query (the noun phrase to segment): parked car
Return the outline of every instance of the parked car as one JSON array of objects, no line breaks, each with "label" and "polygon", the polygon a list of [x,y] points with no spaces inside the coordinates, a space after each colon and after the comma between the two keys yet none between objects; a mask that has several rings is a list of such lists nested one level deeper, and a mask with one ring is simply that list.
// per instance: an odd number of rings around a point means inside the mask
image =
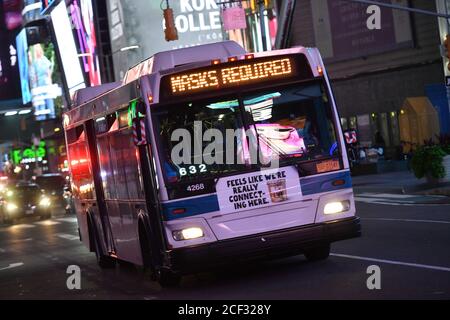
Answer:
[{"label": "parked car", "polygon": [[43,220],[51,218],[52,210],[51,201],[41,190],[36,184],[31,184],[19,184],[13,187],[8,188],[8,189],[0,199],[0,212],[3,218],[3,222],[7,224],[12,224],[17,220],[21,218],[33,216],[38,216]]}]

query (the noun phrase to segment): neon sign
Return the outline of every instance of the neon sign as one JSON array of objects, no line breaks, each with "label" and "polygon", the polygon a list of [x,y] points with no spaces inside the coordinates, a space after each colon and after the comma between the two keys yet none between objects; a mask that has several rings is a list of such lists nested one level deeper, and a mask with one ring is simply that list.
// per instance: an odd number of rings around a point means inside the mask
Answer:
[{"label": "neon sign", "polygon": [[42,140],[38,147],[32,147],[24,149],[17,149],[12,151],[11,158],[13,164],[18,165],[22,164],[23,163],[32,163],[38,161],[42,161],[47,155],[46,143]]}]

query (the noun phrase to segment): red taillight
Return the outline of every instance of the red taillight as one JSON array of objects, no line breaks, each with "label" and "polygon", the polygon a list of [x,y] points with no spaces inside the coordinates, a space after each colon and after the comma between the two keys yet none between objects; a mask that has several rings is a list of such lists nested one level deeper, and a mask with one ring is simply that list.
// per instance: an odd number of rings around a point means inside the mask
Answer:
[{"label": "red taillight", "polygon": [[178,215],[186,213],[186,209],[184,208],[179,208],[172,210],[172,213],[176,215]]}]

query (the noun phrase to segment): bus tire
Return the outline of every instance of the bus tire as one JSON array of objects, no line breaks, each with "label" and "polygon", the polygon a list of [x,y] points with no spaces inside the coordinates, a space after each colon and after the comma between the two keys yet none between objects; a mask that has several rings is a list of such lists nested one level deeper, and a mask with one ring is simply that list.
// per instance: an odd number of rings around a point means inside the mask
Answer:
[{"label": "bus tire", "polygon": [[318,246],[314,247],[305,251],[304,256],[310,261],[319,261],[324,260],[328,258],[330,253],[330,244],[328,243],[329,244],[325,244]]},{"label": "bus tire", "polygon": [[145,223],[143,219],[141,219],[138,226],[139,241],[140,243],[142,260],[144,269],[153,269],[151,261],[151,254],[149,240],[146,232],[147,228],[145,227]]},{"label": "bus tire", "polygon": [[181,276],[166,268],[162,268],[157,271],[156,277],[158,282],[163,288],[165,287],[169,288],[172,287],[178,287],[181,281]]},{"label": "bus tire", "polygon": [[101,248],[98,238],[98,236],[94,228],[90,219],[89,220],[89,234],[91,238],[93,243],[97,261],[98,266],[102,269],[110,269],[115,268],[116,264],[116,260],[114,258],[104,255]]}]

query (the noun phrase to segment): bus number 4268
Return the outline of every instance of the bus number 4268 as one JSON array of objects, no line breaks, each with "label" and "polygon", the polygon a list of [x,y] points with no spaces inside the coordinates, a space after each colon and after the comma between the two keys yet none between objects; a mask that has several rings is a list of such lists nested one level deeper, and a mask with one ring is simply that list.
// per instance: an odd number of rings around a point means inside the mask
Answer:
[{"label": "bus number 4268", "polygon": [[205,185],[203,183],[201,184],[196,184],[188,186],[186,190],[190,192],[194,192],[203,190],[205,189]]}]

